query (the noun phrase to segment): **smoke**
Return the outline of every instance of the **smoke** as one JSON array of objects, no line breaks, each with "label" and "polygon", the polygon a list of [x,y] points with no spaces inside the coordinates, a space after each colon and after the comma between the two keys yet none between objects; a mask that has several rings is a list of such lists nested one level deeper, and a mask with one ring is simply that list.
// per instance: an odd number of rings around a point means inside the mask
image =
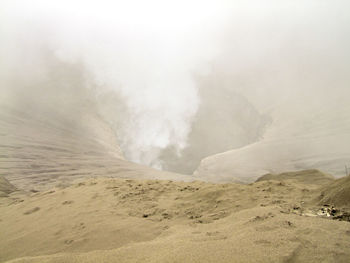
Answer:
[{"label": "smoke", "polygon": [[[134,161],[160,167],[157,157],[160,150],[172,145],[180,152],[185,146],[192,119],[198,109],[199,101],[197,89],[190,72],[198,69],[199,65],[215,56],[214,36],[217,32],[216,28],[222,19],[213,2],[194,2],[180,1],[173,3],[162,1],[7,1],[1,3],[3,12],[1,18],[2,60],[2,74],[26,70],[29,75],[44,74],[40,52],[45,49],[53,53],[57,59],[70,63],[81,62],[92,73],[101,99],[104,93],[112,91],[122,98],[127,110],[122,113],[107,114],[111,123],[118,123],[117,132],[126,157]],[[113,108],[113,102],[106,106],[101,101],[101,111],[106,112],[108,108]]]},{"label": "smoke", "polygon": [[221,86],[230,85],[232,90],[245,97],[259,113],[271,116],[271,122],[257,142],[248,144],[244,147],[213,156],[202,161],[197,173],[209,180],[225,179],[230,181],[233,177],[248,181],[256,179],[260,175],[271,172],[276,173],[288,170],[294,170],[316,168],[337,176],[344,176],[344,164],[348,163],[350,152],[346,142],[350,141],[350,105],[348,99],[350,95],[349,85],[350,81],[350,48],[350,26],[349,3],[344,1],[262,1],[254,7],[246,5],[236,17],[227,32],[222,50],[222,54],[216,58],[212,75]]},{"label": "smoke", "polygon": [[[201,1],[197,0],[187,1],[136,0],[128,1],[70,1],[66,0],[56,1],[35,0],[31,1],[10,0],[1,2],[0,21],[0,76],[3,90],[11,87],[7,79],[19,72],[33,78],[37,75],[47,74],[41,55],[44,50],[53,54],[55,58],[66,63],[81,63],[91,73],[101,114],[111,123],[115,130],[127,159],[161,168],[186,152],[188,157],[197,160],[184,172],[190,172],[205,155],[244,146],[261,139],[271,116],[274,123],[282,122],[281,127],[286,120],[305,118],[304,112],[312,113],[322,107],[331,108],[327,102],[331,99],[333,108],[348,93],[347,88],[349,81],[349,4],[345,1],[310,0],[306,1],[275,0],[227,1]],[[211,151],[198,146],[207,140],[211,140]],[[179,167],[179,163],[172,163],[172,169]],[[214,143],[213,138],[223,138]],[[199,91],[212,89],[216,92]],[[167,157],[170,148],[172,157]],[[214,124],[217,129],[211,129]]]}]

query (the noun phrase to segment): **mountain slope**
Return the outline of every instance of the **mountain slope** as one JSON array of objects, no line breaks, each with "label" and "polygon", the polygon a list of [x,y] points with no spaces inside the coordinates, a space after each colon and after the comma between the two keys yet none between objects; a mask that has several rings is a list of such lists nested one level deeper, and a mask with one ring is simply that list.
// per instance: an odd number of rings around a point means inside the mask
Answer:
[{"label": "mountain slope", "polygon": [[207,157],[201,161],[200,165],[194,173],[196,177],[212,181],[236,181],[251,182],[255,180],[260,176],[267,173],[280,173],[284,171],[288,171],[310,169],[317,169],[338,177],[345,176],[344,167],[350,160],[350,152],[347,144],[350,140],[350,106],[345,97],[340,94],[334,100],[330,99],[327,105],[322,104],[320,100],[315,107],[309,107],[307,111],[303,112],[299,112],[295,108],[294,112],[290,112],[280,105],[275,105],[275,115],[272,123],[264,135],[262,139],[257,142],[244,147]]},{"label": "mountain slope", "polygon": [[126,178],[158,178],[184,180],[191,180],[190,176],[185,176],[163,172],[129,162],[124,159],[117,141],[117,136],[106,121],[101,117],[97,106],[93,83],[85,69],[80,64],[71,64],[62,62],[49,55],[44,60],[44,69],[38,69],[39,73],[27,75],[23,72],[0,80],[2,84],[2,94],[0,101],[0,174],[4,176],[18,188],[29,190],[36,190],[47,189],[59,184],[66,185],[76,179],[84,177],[107,176]]}]

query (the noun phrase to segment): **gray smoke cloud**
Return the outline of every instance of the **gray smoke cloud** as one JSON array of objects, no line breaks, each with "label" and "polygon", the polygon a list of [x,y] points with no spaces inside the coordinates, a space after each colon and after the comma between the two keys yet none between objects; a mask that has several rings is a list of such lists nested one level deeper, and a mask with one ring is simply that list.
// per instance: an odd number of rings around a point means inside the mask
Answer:
[{"label": "gray smoke cloud", "polygon": [[350,106],[348,100],[350,93],[349,87],[350,65],[349,33],[350,29],[349,3],[344,1],[261,1],[252,7],[247,4],[236,11],[223,41],[222,54],[217,57],[213,66],[212,78],[220,87],[229,86],[231,90],[246,98],[260,114],[270,117],[271,123],[266,126],[261,137],[244,146],[230,148],[235,150],[214,156],[203,161],[201,167],[197,172],[203,176],[228,179],[233,177],[245,179],[271,172],[280,172],[289,170],[317,168],[338,176],[344,175],[344,165],[349,163],[350,153],[346,142],[350,142]]},{"label": "gray smoke cloud", "polygon": [[[69,63],[81,62],[92,74],[98,88],[97,95],[102,99],[105,93],[119,93],[115,97],[121,97],[126,111],[110,113],[110,111],[118,101],[107,104],[101,101],[101,110],[116,127],[120,142],[128,159],[158,167],[162,166],[157,160],[160,151],[170,145],[181,151],[186,145],[192,119],[197,110],[199,102],[196,86],[190,72],[197,68],[197,64],[212,58],[215,53],[213,43],[208,37],[215,33],[215,28],[221,19],[218,12],[212,8],[213,3],[201,3],[200,11],[195,7],[199,2],[191,3],[183,2],[165,4],[161,1],[81,1],[34,1],[30,2],[18,1],[6,1],[1,3],[2,8],[1,21],[1,33],[2,45],[1,50],[3,78],[17,71],[26,71],[28,75],[45,74],[40,52],[44,49],[52,52],[57,59]],[[212,18],[215,22],[211,26]]]},{"label": "gray smoke cloud", "polygon": [[250,144],[268,136],[285,136],[283,131],[299,132],[296,123],[307,122],[310,114],[343,106],[348,93],[349,73],[349,5],[347,1],[310,0],[306,1],[272,0],[256,1],[162,1],[158,0],[138,1],[46,1],[42,0],[26,1],[1,1],[0,26],[0,72],[2,96],[6,88],[11,89],[8,78],[19,72],[31,78],[45,74],[45,65],[40,54],[45,50],[52,53],[57,60],[67,63],[81,63],[92,75],[88,77],[93,80],[100,112],[114,127],[126,158],[132,161],[191,174],[202,158],[208,155]]}]

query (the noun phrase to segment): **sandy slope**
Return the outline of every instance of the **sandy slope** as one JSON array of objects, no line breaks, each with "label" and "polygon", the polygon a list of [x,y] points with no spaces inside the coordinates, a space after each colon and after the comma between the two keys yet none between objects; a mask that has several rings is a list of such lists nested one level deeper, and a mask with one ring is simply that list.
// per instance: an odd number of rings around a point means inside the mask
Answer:
[{"label": "sandy slope", "polygon": [[[79,122],[74,121],[71,115],[65,114],[52,116],[54,112],[50,112],[46,115],[34,116],[25,112],[2,106],[0,113],[1,134],[0,139],[1,154],[0,159],[0,173],[8,179],[19,188],[36,190],[45,189],[61,183],[66,185],[70,181],[81,177],[106,176],[149,178],[157,178],[159,172],[150,168],[125,161],[121,154],[114,135],[108,126],[96,113],[85,110],[84,113],[80,112]],[[167,173],[162,173],[165,179],[188,179],[189,177]]]},{"label": "sandy slope", "polygon": [[[279,173],[287,171],[310,169],[318,169],[338,177],[345,176],[345,171],[344,166],[349,165],[350,155],[349,147],[346,142],[350,142],[350,106],[345,97],[342,99],[338,98],[322,103],[322,100],[314,100],[322,104],[303,112],[302,110],[306,107],[300,104],[301,112],[298,112],[298,108],[292,107],[292,112],[286,112],[282,105],[274,105],[276,113],[272,123],[264,135],[262,139],[257,142],[244,147],[207,157],[202,160],[200,165],[193,174],[199,178],[204,178],[211,181],[236,181],[251,182],[255,180],[260,176],[267,173]],[[305,97],[306,103],[309,98]]]},{"label": "sandy slope", "polygon": [[65,188],[56,188],[43,192],[28,194],[13,193],[7,198],[0,199],[0,258],[1,262],[81,262],[321,262],[348,262],[350,255],[350,223],[316,216],[320,208],[313,200],[321,194],[316,189],[323,186],[328,179],[305,183],[292,177],[289,179],[260,181],[250,185],[228,184],[214,184],[199,182],[190,183],[166,181],[111,179],[104,178],[83,180]]},{"label": "sandy slope", "polygon": [[17,190],[7,179],[2,176],[0,176],[0,197],[6,197],[11,193]]},{"label": "sandy slope", "polygon": [[0,108],[0,175],[4,176],[18,188],[34,191],[51,188],[58,184],[69,185],[70,181],[84,177],[106,176],[126,178],[140,178],[153,179],[161,177],[165,179],[191,180],[191,177],[170,173],[161,173],[151,168],[131,163],[124,159],[119,146],[116,135],[109,124],[100,116],[95,94],[86,72],[81,65],[60,62],[49,54],[38,75],[32,74],[26,75],[26,72],[16,72],[15,76],[0,80],[1,85]]},{"label": "sandy slope", "polygon": [[316,197],[315,201],[320,204],[324,204],[324,203],[333,205],[339,207],[350,207],[350,176],[345,176],[347,177],[342,178],[331,183],[322,188],[321,187],[321,192],[317,198]]}]

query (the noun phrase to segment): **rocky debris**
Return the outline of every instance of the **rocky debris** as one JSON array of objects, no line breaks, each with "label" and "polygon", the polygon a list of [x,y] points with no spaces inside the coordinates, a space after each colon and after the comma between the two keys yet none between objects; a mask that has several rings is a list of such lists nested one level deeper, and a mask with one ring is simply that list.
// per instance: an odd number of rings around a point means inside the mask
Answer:
[{"label": "rocky debris", "polygon": [[317,215],[321,216],[325,216],[329,217],[332,216],[336,216],[334,215],[338,212],[337,211],[333,206],[326,205],[320,209],[317,213]]}]

